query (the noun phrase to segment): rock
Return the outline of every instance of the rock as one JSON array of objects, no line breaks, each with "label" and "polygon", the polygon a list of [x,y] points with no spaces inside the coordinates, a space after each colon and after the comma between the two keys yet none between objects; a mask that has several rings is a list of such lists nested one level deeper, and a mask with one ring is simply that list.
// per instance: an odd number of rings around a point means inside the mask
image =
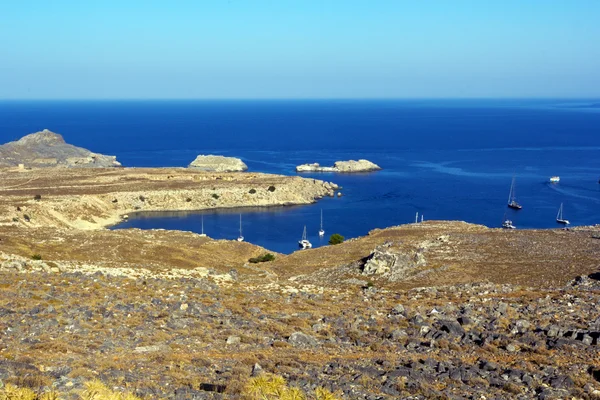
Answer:
[{"label": "rock", "polygon": [[510,343],[506,346],[506,350],[509,352],[515,352],[519,349],[518,348],[515,344],[511,343]]},{"label": "rock", "polygon": [[447,321],[443,321],[441,325],[440,330],[447,332],[451,335],[457,336],[461,336],[464,335],[465,331],[462,327],[458,322],[459,321],[453,321],[449,320]]},{"label": "rock", "polygon": [[142,353],[157,352],[165,350],[169,349],[167,348],[169,347],[162,345],[152,345],[148,346],[140,346],[135,348],[134,351],[136,353]]},{"label": "rock", "polygon": [[381,275],[391,281],[395,281],[402,280],[412,274],[416,267],[425,265],[425,259],[418,260],[414,254],[398,253],[392,251],[382,246],[378,246],[369,256],[364,259],[362,269],[363,275]]},{"label": "rock", "polygon": [[301,332],[295,332],[288,338],[288,342],[292,345],[296,347],[313,347],[318,345],[318,341],[313,337],[309,335],[305,334]]},{"label": "rock", "polygon": [[238,336],[229,336],[226,341],[226,344],[231,345],[240,344],[241,342],[241,338]]},{"label": "rock", "polygon": [[521,319],[522,320],[517,320],[515,324],[515,327],[518,333],[523,333],[529,330],[530,325],[529,321]]},{"label": "rock", "polygon": [[27,135],[17,141],[6,143],[0,147],[0,166],[17,166],[21,164],[28,167],[93,167],[100,168],[121,166],[114,156],[110,156],[94,153],[86,149],[74,146],[66,143],[61,135],[45,129],[42,131]]},{"label": "rock", "polygon": [[251,372],[251,376],[254,377],[261,375],[264,371],[260,364],[256,363],[255,363],[253,367]]},{"label": "rock", "polygon": [[345,161],[336,161],[332,167],[322,167],[319,163],[307,164],[303,164],[296,167],[296,172],[331,172],[348,173],[365,172],[381,170],[381,167],[365,159],[361,159],[357,161],[353,160]]},{"label": "rock", "polygon": [[248,167],[240,158],[228,157],[217,155],[198,155],[194,161],[187,166],[190,168],[208,172],[234,172],[247,171]]},{"label": "rock", "polygon": [[401,304],[399,304],[394,307],[393,307],[392,311],[392,315],[400,315],[405,313],[405,309],[403,305]]},{"label": "rock", "polygon": [[405,338],[409,337],[408,336],[407,332],[405,330],[397,329],[396,328],[390,335],[390,339],[394,340],[395,341]]},{"label": "rock", "polygon": [[593,338],[593,337],[588,334],[584,334],[581,340],[582,342],[583,343],[587,345],[592,345],[594,339]]}]

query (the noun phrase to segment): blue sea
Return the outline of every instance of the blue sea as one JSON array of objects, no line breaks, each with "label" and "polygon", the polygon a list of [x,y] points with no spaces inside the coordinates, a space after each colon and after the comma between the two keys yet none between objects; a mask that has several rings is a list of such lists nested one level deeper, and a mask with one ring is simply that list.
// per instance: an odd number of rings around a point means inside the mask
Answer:
[{"label": "blue sea", "polygon": [[[559,100],[382,100],[244,101],[0,101],[0,142],[6,142],[45,128],[63,135],[68,142],[100,153],[116,155],[123,165],[140,167],[185,166],[199,154],[220,154],[242,158],[252,171],[293,175],[297,164],[313,162],[329,165],[338,160],[366,158],[380,165],[383,171],[353,175],[331,174],[302,174],[307,177],[332,181],[342,186],[343,198],[325,198],[314,205],[287,207],[212,211],[203,213],[205,233],[214,238],[235,239],[238,234],[240,212],[243,217],[243,234],[247,240],[275,251],[287,253],[295,251],[305,225],[314,247],[325,244],[330,234],[337,233],[349,238],[365,235],[369,230],[413,222],[417,212],[427,220],[458,220],[498,227],[506,215],[519,228],[557,228],[556,215],[560,204],[564,202],[564,215],[574,226],[600,223],[600,100]],[[200,232],[201,213],[165,213],[133,216],[115,229],[130,227],[176,229]],[[524,208],[517,212],[506,207],[512,177],[516,178],[516,197]],[[325,240],[318,237],[321,209],[324,216]],[[560,184],[548,184],[551,175],[560,175]]]}]

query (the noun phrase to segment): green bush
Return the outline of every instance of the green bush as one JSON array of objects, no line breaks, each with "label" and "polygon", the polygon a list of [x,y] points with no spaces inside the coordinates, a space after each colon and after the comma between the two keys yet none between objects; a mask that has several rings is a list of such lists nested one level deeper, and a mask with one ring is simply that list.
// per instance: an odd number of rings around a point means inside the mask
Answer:
[{"label": "green bush", "polygon": [[214,193],[213,192],[212,197],[215,199],[219,199],[220,196],[218,194]]},{"label": "green bush", "polygon": [[268,191],[273,192],[276,190],[275,186],[269,186]]},{"label": "green bush", "polygon": [[335,233],[336,234],[332,234],[329,240],[329,244],[332,245],[343,243],[345,239],[342,235]]},{"label": "green bush", "polygon": [[256,263],[273,261],[275,258],[274,254],[268,253],[262,256],[251,258],[248,261],[251,263]]},{"label": "green bush", "polygon": [[42,256],[41,255],[36,253],[37,254],[34,254],[30,257],[34,260],[42,260]]},{"label": "green bush", "polygon": [[250,195],[251,194],[255,194],[256,193],[256,189],[253,188],[249,190]]},{"label": "green bush", "polygon": [[36,194],[34,197],[34,200],[38,201],[41,200],[42,196],[40,194]]}]

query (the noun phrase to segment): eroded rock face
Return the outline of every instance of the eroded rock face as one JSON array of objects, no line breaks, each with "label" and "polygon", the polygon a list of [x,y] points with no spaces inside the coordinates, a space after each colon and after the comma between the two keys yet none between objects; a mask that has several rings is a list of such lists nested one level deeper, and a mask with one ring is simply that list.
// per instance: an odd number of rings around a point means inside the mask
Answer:
[{"label": "eroded rock face", "polygon": [[366,259],[362,267],[362,275],[380,275],[385,277],[392,281],[401,280],[413,274],[416,268],[426,265],[426,261],[422,251],[416,251],[409,253],[399,252],[391,250],[389,245],[378,246]]},{"label": "eroded rock face", "polygon": [[86,149],[66,143],[61,135],[45,129],[42,131],[27,135],[16,141],[7,143],[0,146],[0,166],[15,166],[22,164],[27,167],[95,167],[100,168],[121,166],[114,156],[110,156],[94,153]]},{"label": "eroded rock face", "polygon": [[239,172],[248,170],[247,166],[241,159],[233,157],[228,157],[217,155],[199,155],[193,162],[189,164],[188,168],[191,168],[209,172]]},{"label": "eroded rock face", "polygon": [[365,172],[381,170],[381,167],[365,159],[359,159],[361,160],[336,161],[332,167],[322,167],[319,163],[307,164],[303,164],[296,167],[296,172],[331,172],[348,173]]}]

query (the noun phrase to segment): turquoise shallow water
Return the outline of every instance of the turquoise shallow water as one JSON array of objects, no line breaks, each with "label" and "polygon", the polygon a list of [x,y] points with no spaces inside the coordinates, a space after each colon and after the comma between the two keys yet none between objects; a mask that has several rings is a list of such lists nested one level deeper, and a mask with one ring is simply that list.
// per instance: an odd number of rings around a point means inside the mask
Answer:
[{"label": "turquoise shallow water", "polygon": [[[242,210],[244,235],[247,240],[276,251],[287,252],[295,250],[305,224],[314,246],[326,243],[318,237],[320,209],[324,212],[326,239],[332,232],[352,237],[366,234],[369,230],[413,221],[417,211],[427,219],[456,219],[498,227],[506,213],[519,228],[555,228],[557,207],[563,202],[565,215],[574,225],[600,224],[600,108],[592,106],[599,101],[534,100],[526,101],[422,101],[272,101],[248,102],[161,101],[141,102],[0,102],[0,139],[5,142],[44,128],[63,134],[69,142],[106,154],[114,154],[126,166],[185,166],[199,154],[213,153],[241,157],[251,170],[292,175],[297,164],[312,162],[328,165],[337,160],[366,158],[384,167],[380,172],[355,175],[327,174],[302,174],[304,176],[333,181],[344,187],[344,197],[324,200],[309,206]],[[138,214],[117,228],[131,227],[177,229],[200,231],[200,214],[163,214],[150,215]],[[205,233],[216,238],[237,238],[240,210],[219,210],[204,214]],[[505,207],[512,176],[517,182],[517,198],[524,208],[517,212]],[[554,185],[547,182],[550,175],[561,175],[561,183]]]}]

